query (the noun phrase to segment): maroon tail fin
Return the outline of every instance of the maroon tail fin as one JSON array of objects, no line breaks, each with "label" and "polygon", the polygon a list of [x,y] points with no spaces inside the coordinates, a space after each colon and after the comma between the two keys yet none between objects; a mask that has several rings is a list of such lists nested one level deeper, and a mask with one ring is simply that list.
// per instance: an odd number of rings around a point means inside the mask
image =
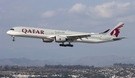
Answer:
[{"label": "maroon tail fin", "polygon": [[111,36],[119,37],[117,36],[120,34],[120,30],[124,25],[123,21],[122,23],[121,21],[120,23],[116,25],[117,26],[113,28],[109,33]]}]

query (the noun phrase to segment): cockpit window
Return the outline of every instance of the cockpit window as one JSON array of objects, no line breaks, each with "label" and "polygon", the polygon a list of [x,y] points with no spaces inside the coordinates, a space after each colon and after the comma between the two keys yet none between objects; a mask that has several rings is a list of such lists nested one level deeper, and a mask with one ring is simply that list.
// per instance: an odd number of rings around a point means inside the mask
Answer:
[{"label": "cockpit window", "polygon": [[12,27],[10,30],[14,30]]}]

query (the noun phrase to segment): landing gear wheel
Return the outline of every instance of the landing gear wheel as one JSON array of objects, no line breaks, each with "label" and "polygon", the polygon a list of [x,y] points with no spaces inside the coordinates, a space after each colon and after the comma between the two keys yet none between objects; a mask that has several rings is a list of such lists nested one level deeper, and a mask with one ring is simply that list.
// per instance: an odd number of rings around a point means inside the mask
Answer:
[{"label": "landing gear wheel", "polygon": [[73,45],[70,45],[70,47],[73,47]]},{"label": "landing gear wheel", "polygon": [[71,44],[59,44],[59,46],[64,47],[73,47],[73,45]]}]

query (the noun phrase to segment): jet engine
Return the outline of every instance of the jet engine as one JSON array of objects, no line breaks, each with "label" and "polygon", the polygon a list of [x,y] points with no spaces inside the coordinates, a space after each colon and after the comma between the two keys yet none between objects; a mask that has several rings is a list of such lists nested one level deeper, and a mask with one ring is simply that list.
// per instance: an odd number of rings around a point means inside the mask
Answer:
[{"label": "jet engine", "polygon": [[63,36],[56,36],[55,39],[56,42],[66,42],[67,40],[67,38]]},{"label": "jet engine", "polygon": [[54,41],[51,39],[42,39],[42,41],[47,43],[52,42]]}]

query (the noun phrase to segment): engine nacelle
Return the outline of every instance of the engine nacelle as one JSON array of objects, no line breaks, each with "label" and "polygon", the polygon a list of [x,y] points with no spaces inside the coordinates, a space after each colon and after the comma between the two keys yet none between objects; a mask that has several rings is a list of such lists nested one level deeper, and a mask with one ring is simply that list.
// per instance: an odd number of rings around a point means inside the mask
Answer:
[{"label": "engine nacelle", "polygon": [[67,38],[63,36],[56,36],[55,39],[56,42],[66,42],[67,40]]},{"label": "engine nacelle", "polygon": [[42,39],[42,41],[47,43],[52,42],[54,41],[51,39]]}]

